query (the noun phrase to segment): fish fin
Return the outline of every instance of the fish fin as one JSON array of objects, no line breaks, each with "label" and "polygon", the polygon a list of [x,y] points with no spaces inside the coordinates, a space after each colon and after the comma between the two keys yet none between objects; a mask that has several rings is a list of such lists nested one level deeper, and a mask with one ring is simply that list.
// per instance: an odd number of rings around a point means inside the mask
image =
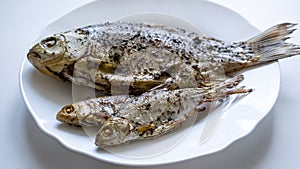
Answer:
[{"label": "fish fin", "polygon": [[[213,89],[213,94],[214,92],[217,96],[220,95],[221,99],[222,99],[230,95],[235,94],[245,94],[250,93],[255,90],[250,88],[246,88],[245,86],[238,87],[239,84],[244,80],[244,76],[242,75],[238,75],[231,78],[221,83],[214,88]],[[218,100],[218,97],[217,98]]]},{"label": "fish fin", "polygon": [[200,106],[205,103],[209,103],[215,101],[219,101],[231,95],[238,94],[247,94],[253,92],[254,90],[250,88],[246,88],[245,86],[237,87],[244,79],[244,76],[242,75],[238,75],[225,81],[221,83],[216,85],[209,88],[207,88],[208,92],[205,98],[199,102],[197,106]]},{"label": "fish fin", "polygon": [[150,89],[149,91],[159,90],[163,89],[167,89],[168,88],[168,84],[167,83],[163,83]]},{"label": "fish fin", "polygon": [[294,26],[298,25],[297,24],[289,23],[283,23],[274,26],[265,31],[258,35],[246,41],[246,42],[253,50],[256,56],[256,57],[252,58],[250,65],[257,65],[273,61],[278,61],[276,60],[280,59],[300,54],[300,46],[290,43],[284,42],[291,37],[288,36],[295,31]]},{"label": "fish fin", "polygon": [[234,76],[225,80],[221,83],[217,84],[216,87],[220,87],[225,86],[227,88],[232,88],[236,86],[241,83],[244,79],[244,75],[241,74],[241,75]]}]

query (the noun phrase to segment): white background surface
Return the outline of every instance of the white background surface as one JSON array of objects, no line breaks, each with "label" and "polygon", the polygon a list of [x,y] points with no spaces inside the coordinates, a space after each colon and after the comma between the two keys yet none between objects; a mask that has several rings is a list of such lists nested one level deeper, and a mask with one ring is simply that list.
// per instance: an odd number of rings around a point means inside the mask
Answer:
[{"label": "white background surface", "polygon": [[[9,0],[4,0],[0,2],[0,18],[1,28],[0,35],[1,39],[0,43],[1,55],[0,68],[2,76],[0,86],[1,93],[0,97],[1,109],[0,113],[1,117],[0,130],[1,136],[0,143],[1,147],[0,154],[0,160],[1,168],[23,169],[24,168],[37,169],[90,168],[103,168],[124,169],[129,167],[117,166],[95,160],[85,156],[70,151],[65,148],[59,143],[42,132],[36,125],[22,100],[18,84],[18,74],[20,65],[22,60],[26,54],[30,44],[47,24],[71,10],[90,1],[87,0],[67,0],[61,1],[57,0],[47,1],[29,0],[25,1]],[[300,138],[300,112],[298,109],[298,105],[300,98],[300,76],[300,56],[280,61],[281,73],[281,84],[279,97],[274,107],[269,114],[250,135],[234,143],[223,151],[195,159],[179,163],[164,166],[148,167],[146,168],[154,168],[171,169],[175,168],[232,169],[272,169],[299,168]],[[242,15],[251,23],[259,29],[262,30],[281,22],[293,22],[300,23],[300,1],[294,0],[248,0],[244,1],[230,0],[210,0],[232,9]],[[300,29],[291,41],[300,44]]]}]

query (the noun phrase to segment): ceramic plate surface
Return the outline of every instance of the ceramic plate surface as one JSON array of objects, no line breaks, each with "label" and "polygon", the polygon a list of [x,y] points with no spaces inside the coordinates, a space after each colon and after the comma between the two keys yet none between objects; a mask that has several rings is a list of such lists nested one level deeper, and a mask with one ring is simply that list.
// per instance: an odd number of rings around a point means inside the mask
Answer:
[{"label": "ceramic plate surface", "polygon": [[[105,150],[97,148],[93,143],[84,130],[59,123],[55,118],[57,111],[63,106],[72,102],[74,98],[72,95],[72,84],[61,82],[41,74],[36,70],[33,67],[25,58],[20,70],[20,86],[24,99],[29,110],[41,130],[60,141],[63,145],[72,150],[103,161],[124,165],[140,166],[166,164],[191,159],[219,151],[225,148],[233,142],[241,138],[250,133],[261,120],[265,117],[272,107],[276,100],[279,91],[280,77],[280,72],[278,63],[269,64],[259,68],[244,71],[245,79],[241,84],[255,89],[255,91],[235,103],[222,109],[227,111],[214,111],[204,118],[196,120],[195,124],[184,126],[177,131],[158,139],[130,144]],[[145,1],[141,4],[138,0],[118,1],[116,0],[112,1],[106,0],[92,2],[68,13],[47,26],[36,41],[47,35],[75,28],[103,22],[120,20],[133,21],[145,21],[168,25],[194,31],[226,41],[237,41],[246,40],[260,32],[239,15],[229,9],[209,2],[196,0],[186,1],[175,0],[155,1]]]}]

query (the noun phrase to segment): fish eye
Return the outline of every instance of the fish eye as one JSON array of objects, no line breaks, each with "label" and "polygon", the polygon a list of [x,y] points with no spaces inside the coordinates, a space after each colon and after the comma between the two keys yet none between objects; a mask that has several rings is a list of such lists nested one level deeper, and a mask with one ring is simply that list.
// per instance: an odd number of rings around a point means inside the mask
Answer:
[{"label": "fish eye", "polygon": [[55,37],[50,37],[45,39],[41,42],[44,47],[50,48],[56,45],[57,41]]},{"label": "fish eye", "polygon": [[104,127],[102,131],[103,136],[108,137],[112,135],[113,134],[113,130],[109,127]]},{"label": "fish eye", "polygon": [[71,105],[67,106],[64,108],[64,109],[67,114],[69,114],[73,112],[74,111],[74,107]]}]

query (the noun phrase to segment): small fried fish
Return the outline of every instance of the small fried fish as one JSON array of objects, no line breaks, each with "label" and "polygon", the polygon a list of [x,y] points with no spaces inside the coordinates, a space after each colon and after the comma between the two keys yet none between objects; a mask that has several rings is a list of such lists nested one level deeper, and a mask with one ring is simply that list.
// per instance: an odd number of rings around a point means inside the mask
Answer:
[{"label": "small fried fish", "polygon": [[236,87],[243,80],[243,76],[240,75],[210,87],[196,88],[188,88],[173,90],[169,90],[163,89],[146,92],[139,96],[120,95],[100,97],[79,102],[66,106],[59,111],[57,115],[57,120],[70,124],[90,126],[96,126],[100,127],[94,144],[101,147],[117,145],[143,139],[150,139],[158,137],[170,132],[178,127],[189,117],[195,113],[192,112],[200,112],[203,108],[197,111],[195,110],[198,106],[223,99],[233,94],[242,94],[251,92],[253,90],[242,87]]}]

